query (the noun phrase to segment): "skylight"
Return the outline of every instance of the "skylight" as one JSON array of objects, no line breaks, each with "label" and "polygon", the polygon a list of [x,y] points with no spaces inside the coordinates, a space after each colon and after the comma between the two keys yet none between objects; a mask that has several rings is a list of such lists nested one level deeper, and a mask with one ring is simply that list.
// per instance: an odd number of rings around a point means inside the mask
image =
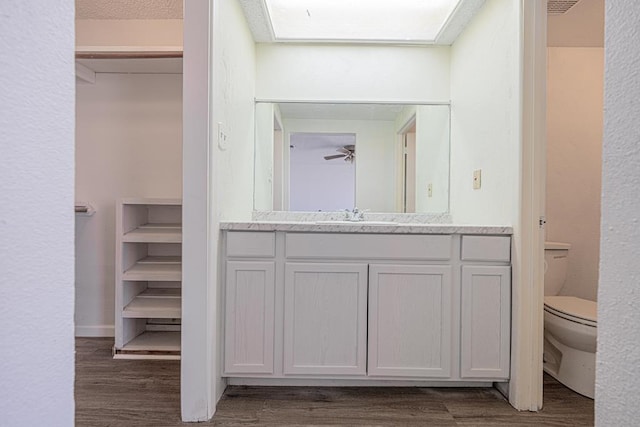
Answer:
[{"label": "skylight", "polygon": [[264,0],[276,41],[332,41],[433,43],[461,0]]}]

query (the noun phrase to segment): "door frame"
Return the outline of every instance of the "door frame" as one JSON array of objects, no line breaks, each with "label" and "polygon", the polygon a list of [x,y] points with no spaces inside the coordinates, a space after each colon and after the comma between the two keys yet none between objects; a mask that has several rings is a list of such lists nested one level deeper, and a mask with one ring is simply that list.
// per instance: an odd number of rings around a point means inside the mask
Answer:
[{"label": "door frame", "polygon": [[514,224],[513,255],[513,276],[512,323],[511,379],[507,387],[498,388],[507,395],[512,406],[519,410],[537,411],[542,408],[543,398],[543,358],[544,236],[543,221],[544,217],[546,162],[546,96],[547,18],[546,3],[533,0],[521,0],[521,59],[520,63],[521,87],[521,130],[520,139],[521,151],[520,210],[518,223]]},{"label": "door frame", "polygon": [[215,54],[211,35],[214,29],[217,3],[207,0],[184,1],[183,96],[183,229],[182,250],[183,254],[181,356],[180,396],[182,421],[189,422],[208,421],[214,414],[217,402],[227,385],[222,376],[221,334],[219,330],[221,323],[221,298],[218,286],[218,245],[219,220],[215,215],[217,193],[214,181],[217,152],[212,146],[211,135],[217,135],[217,129],[212,130],[211,107],[212,74],[211,59]]},{"label": "door frame", "polygon": [[[216,195],[210,177],[213,172],[215,150],[210,150],[210,90],[212,47],[210,43],[217,3],[206,0],[185,1],[184,17],[185,31],[184,80],[191,83],[184,87],[183,160],[184,167],[183,176],[183,253],[190,255],[183,258],[183,321],[181,389],[182,417],[184,421],[204,421],[210,419],[225,385],[220,375],[219,326],[216,314],[219,297],[214,290],[217,276],[217,246],[211,243],[217,241],[217,220],[213,214]],[[546,3],[534,0],[521,0],[521,97],[522,101],[520,207],[519,222],[514,225],[513,262],[512,335],[511,379],[507,388],[500,387],[516,409],[536,411],[542,407],[543,291],[544,232],[538,225],[544,212],[546,149]]]},{"label": "door frame", "polygon": [[[410,130],[416,126],[417,116],[417,110],[404,123],[397,132],[396,157],[396,208],[398,212],[403,213],[407,212],[407,142],[407,136],[410,132]],[[414,138],[414,152],[415,150],[415,136]],[[415,129],[413,133],[415,134]]]}]

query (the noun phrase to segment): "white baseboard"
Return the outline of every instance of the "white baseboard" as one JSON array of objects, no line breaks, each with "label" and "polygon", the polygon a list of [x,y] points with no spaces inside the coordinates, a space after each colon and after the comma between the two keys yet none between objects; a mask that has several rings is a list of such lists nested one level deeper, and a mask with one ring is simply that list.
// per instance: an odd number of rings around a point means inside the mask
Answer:
[{"label": "white baseboard", "polygon": [[358,380],[348,379],[343,379],[281,378],[260,378],[238,377],[227,377],[228,385],[253,386],[317,386],[340,387],[483,387],[487,388],[493,385],[491,382],[483,381],[438,381],[406,380],[371,379],[366,377]]},{"label": "white baseboard", "polygon": [[509,383],[507,382],[496,382],[495,384],[494,382],[494,386],[508,401],[509,397]]},{"label": "white baseboard", "polygon": [[115,329],[113,325],[107,325],[87,326],[75,325],[75,337],[114,337]]}]

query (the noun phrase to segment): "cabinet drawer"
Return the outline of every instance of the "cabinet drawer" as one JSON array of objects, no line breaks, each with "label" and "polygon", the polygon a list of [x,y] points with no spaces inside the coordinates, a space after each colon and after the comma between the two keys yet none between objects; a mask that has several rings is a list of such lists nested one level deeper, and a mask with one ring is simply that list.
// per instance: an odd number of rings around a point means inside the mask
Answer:
[{"label": "cabinet drawer", "polygon": [[227,232],[226,247],[226,253],[228,257],[275,257],[275,232],[244,232],[234,231],[232,232]]},{"label": "cabinet drawer", "polygon": [[374,259],[436,260],[447,260],[451,258],[452,236],[448,235],[400,235],[366,234],[307,233],[286,233],[286,257],[292,258],[338,259],[343,258]]},{"label": "cabinet drawer", "polygon": [[506,262],[510,261],[510,236],[462,236],[462,244],[461,259],[464,261],[483,261]]}]

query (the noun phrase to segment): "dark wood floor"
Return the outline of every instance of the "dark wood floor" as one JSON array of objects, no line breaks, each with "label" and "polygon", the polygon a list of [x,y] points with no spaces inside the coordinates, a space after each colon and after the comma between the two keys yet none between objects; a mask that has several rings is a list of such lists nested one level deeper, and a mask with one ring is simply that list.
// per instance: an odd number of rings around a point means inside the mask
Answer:
[{"label": "dark wood floor", "polygon": [[[544,390],[544,409],[538,413],[520,412],[513,409],[495,389],[431,388],[243,387],[236,386],[228,388],[220,403],[215,418],[209,422],[196,425],[235,426],[308,426],[312,425],[425,426],[593,426],[593,401],[577,394],[545,375]],[[180,422],[179,377],[179,361],[147,361],[115,360],[111,358],[112,339],[96,339],[78,338],[76,342],[76,426],[150,426],[157,427],[186,425]]]}]

